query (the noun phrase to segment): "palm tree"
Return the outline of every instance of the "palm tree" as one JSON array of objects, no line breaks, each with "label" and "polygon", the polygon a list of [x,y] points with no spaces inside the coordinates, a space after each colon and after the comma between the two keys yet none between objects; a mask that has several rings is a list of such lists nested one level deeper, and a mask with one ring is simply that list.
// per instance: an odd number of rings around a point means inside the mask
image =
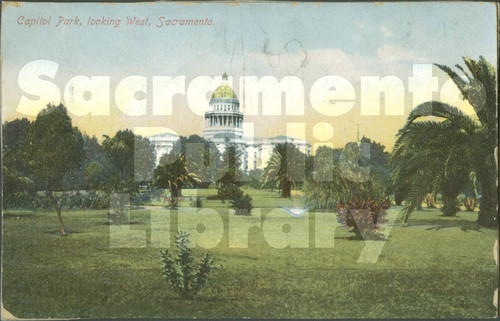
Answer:
[{"label": "palm tree", "polygon": [[412,211],[420,205],[427,193],[436,193],[439,189],[442,193],[444,205],[442,209],[445,216],[454,216],[459,210],[457,196],[468,180],[469,173],[473,171],[470,165],[473,156],[463,143],[468,137],[457,131],[453,124],[446,122],[432,122],[425,121],[412,123],[407,130],[400,132],[391,157],[391,162],[393,167],[392,178],[398,192],[408,198],[403,210],[405,214],[403,222],[406,223]]},{"label": "palm tree", "polygon": [[169,161],[169,155],[165,155],[161,158],[160,163],[154,172],[154,185],[158,188],[169,188],[172,200],[176,200],[180,197],[183,186],[190,186],[194,183],[200,181],[197,174],[188,170],[188,168],[193,168],[186,163],[185,154],[180,154],[174,161]]},{"label": "palm tree", "polygon": [[[426,102],[416,107],[410,114],[404,127],[399,131],[397,141],[390,160],[395,164],[393,175],[397,185],[405,176],[409,189],[404,210],[406,220],[422,199],[423,195],[437,185],[442,189],[444,197],[453,202],[462,184],[471,173],[476,177],[482,188],[478,224],[485,227],[498,227],[497,203],[498,203],[496,182],[497,170],[494,153],[498,143],[497,139],[498,133],[496,79],[495,69],[481,56],[477,61],[464,57],[468,72],[459,65],[455,65],[463,74],[463,78],[448,66],[436,65],[452,79],[465,99],[473,107],[476,117],[467,115],[457,108],[442,102]],[[439,117],[441,120],[416,121],[429,116]]]},{"label": "palm tree", "polygon": [[219,177],[216,181],[218,186],[234,185],[239,186],[243,185],[242,173],[240,169],[241,165],[241,160],[242,154],[236,145],[230,145],[226,146],[225,150],[222,156],[223,163],[219,171]]},{"label": "palm tree", "polygon": [[286,198],[291,198],[291,186],[297,181],[303,180],[305,175],[305,155],[297,149],[295,145],[288,143],[278,144],[274,147],[273,152],[262,175],[261,179],[263,185],[269,182],[274,182],[277,188],[281,188],[281,197]]}]

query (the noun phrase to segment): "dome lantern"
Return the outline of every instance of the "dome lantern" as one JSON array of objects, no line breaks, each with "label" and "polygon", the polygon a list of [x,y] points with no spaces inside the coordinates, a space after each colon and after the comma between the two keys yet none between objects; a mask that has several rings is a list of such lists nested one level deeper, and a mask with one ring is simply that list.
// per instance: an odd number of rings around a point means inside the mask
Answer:
[{"label": "dome lantern", "polygon": [[226,73],[225,72],[222,76],[222,83],[213,93],[211,98],[213,99],[217,98],[230,99],[237,99],[237,97],[235,93],[231,87],[227,85],[228,77]]}]

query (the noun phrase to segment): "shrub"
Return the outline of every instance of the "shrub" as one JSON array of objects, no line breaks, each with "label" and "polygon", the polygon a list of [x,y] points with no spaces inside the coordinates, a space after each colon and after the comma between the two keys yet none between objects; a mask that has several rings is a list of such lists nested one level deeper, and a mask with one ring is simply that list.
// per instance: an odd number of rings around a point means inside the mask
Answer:
[{"label": "shrub", "polygon": [[105,209],[109,208],[110,204],[110,200],[109,195],[103,192],[94,192],[84,193],[76,192],[65,196],[61,205],[63,209],[79,210],[80,209]]},{"label": "shrub", "polygon": [[[87,193],[73,192],[67,192],[60,202],[61,209],[68,210],[93,209],[108,209],[110,204],[109,196],[103,192],[91,192]],[[48,210],[52,208],[52,204],[46,195],[37,193],[33,195],[26,193],[19,193],[4,199],[4,207],[7,208],[26,209],[39,210]]]},{"label": "shrub", "polygon": [[473,212],[477,204],[476,199],[473,197],[464,197],[462,201],[464,206],[466,210],[466,211]]},{"label": "shrub", "polygon": [[242,193],[240,188],[239,186],[235,184],[231,184],[223,185],[221,184],[218,189],[218,195],[220,199],[221,199],[223,203],[225,200],[233,200],[239,197],[240,193]]},{"label": "shrub", "polygon": [[345,203],[340,202],[337,207],[338,209],[338,219],[340,224],[347,228],[352,228],[352,231],[355,232],[357,237],[363,235],[364,238],[371,238],[378,239],[379,237],[375,231],[381,223],[385,222],[388,208],[389,210],[391,203],[390,199],[384,199],[377,201],[372,200],[370,197],[367,201],[363,201],[356,199],[351,199],[349,202]]},{"label": "shrub", "polygon": [[252,203],[252,197],[247,194],[243,195],[243,193],[240,189],[239,192],[235,199],[231,200],[231,204],[234,210],[236,215],[250,215],[253,208]]},{"label": "shrub", "polygon": [[152,197],[152,193],[149,191],[140,191],[137,193],[132,193],[130,200],[130,203],[139,206],[139,205],[151,203]]},{"label": "shrub", "polygon": [[217,195],[209,195],[207,198],[207,200],[220,200],[220,197]]},{"label": "shrub", "polygon": [[179,297],[186,299],[192,298],[206,285],[213,268],[214,261],[207,252],[198,264],[194,264],[194,259],[190,245],[189,234],[181,231],[175,238],[175,242],[177,250],[177,257],[174,259],[168,251],[160,251],[162,266],[162,273],[170,288],[174,290]]},{"label": "shrub", "polygon": [[436,208],[436,201],[434,195],[431,193],[430,193],[426,195],[425,200],[426,204],[428,208]]},{"label": "shrub", "polygon": [[36,196],[26,193],[10,193],[12,194],[4,195],[3,200],[3,207],[5,208],[16,209],[35,209],[35,200]]}]

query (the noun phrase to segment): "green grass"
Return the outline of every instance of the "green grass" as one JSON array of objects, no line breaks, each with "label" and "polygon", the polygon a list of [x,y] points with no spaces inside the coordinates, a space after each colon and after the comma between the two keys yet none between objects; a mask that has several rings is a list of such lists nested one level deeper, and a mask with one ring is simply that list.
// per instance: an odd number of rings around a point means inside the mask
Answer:
[{"label": "green grass", "polygon": [[[366,242],[349,239],[349,231],[322,222],[334,218],[332,213],[311,213],[299,218],[292,218],[277,208],[290,205],[290,201],[279,198],[277,192],[247,190],[254,197],[255,214],[250,217],[237,217],[221,201],[204,201],[202,206],[212,208],[214,213],[195,213],[196,209],[182,208],[170,214],[170,245],[177,228],[192,233],[192,241],[204,241],[196,236],[203,230],[197,223],[204,222],[205,233],[215,231],[210,239],[219,245],[208,250],[223,267],[214,276],[210,285],[193,300],[180,300],[167,287],[160,274],[159,249],[150,244],[159,234],[154,223],[168,215],[166,209],[132,212],[131,219],[143,224],[130,225],[130,229],[146,237],[142,248],[110,248],[110,226],[102,224],[107,219],[106,211],[71,211],[62,213],[70,236],[57,236],[57,217],[55,213],[36,213],[25,211],[6,211],[3,215],[3,261],[2,298],[4,307],[16,317],[27,318],[185,317],[226,318],[244,317],[263,318],[378,318],[419,317],[429,318],[460,317],[493,317],[496,311],[492,303],[494,291],[499,281],[492,249],[498,231],[479,228],[476,224],[477,212],[460,212],[454,218],[442,217],[438,209],[426,209],[413,213],[408,227],[394,226],[376,263],[370,264],[357,263]],[[278,242],[282,224],[290,224],[292,231],[299,230],[290,240],[306,240],[307,248],[273,248],[268,243]],[[316,248],[315,235],[333,233],[334,248]],[[248,248],[233,248],[229,246],[229,234],[244,237],[248,233]],[[267,233],[266,239],[259,227],[247,227],[263,223],[269,228],[276,227],[277,235]],[[184,190],[185,195],[213,194],[214,190],[202,191]],[[196,247],[195,254],[200,258],[205,250]],[[218,243],[218,228],[223,234]],[[300,196],[291,203],[299,204]],[[127,241],[127,236],[117,233]],[[398,206],[389,211],[398,211]]]}]

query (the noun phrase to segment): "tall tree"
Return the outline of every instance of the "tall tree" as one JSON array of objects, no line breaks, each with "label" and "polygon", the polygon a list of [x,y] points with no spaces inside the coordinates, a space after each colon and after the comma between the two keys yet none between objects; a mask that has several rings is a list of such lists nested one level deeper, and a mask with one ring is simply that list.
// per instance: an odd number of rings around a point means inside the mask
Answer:
[{"label": "tall tree", "polygon": [[363,136],[360,141],[361,145],[368,149],[366,155],[361,162],[362,166],[370,166],[370,171],[373,175],[374,179],[380,182],[381,185],[385,187],[385,194],[390,195],[393,191],[392,183],[391,178],[391,168],[389,162],[390,153],[385,150],[385,146],[367,137]]},{"label": "tall tree", "polygon": [[270,182],[274,182],[278,188],[281,188],[281,197],[286,198],[291,198],[291,189],[293,184],[299,181],[303,181],[306,173],[305,158],[305,154],[299,151],[295,145],[287,142],[283,144],[277,144],[274,149],[270,159],[267,164],[263,174],[262,180],[263,184]]},{"label": "tall tree", "polygon": [[[52,203],[58,215],[61,235],[66,235],[65,229],[61,213],[60,202],[62,197],[64,197],[64,190],[61,190],[64,176],[72,171],[80,165],[83,161],[84,156],[82,135],[76,127],[72,127],[72,123],[66,109],[62,104],[56,105],[50,104],[39,113],[36,119],[30,127],[24,138],[23,145],[23,155],[31,171],[44,182],[46,194]],[[62,193],[55,194],[55,190]]]},{"label": "tall tree", "polygon": [[84,163],[82,167],[85,185],[85,189],[93,190],[94,191],[103,188],[105,182],[105,178],[103,174],[103,170],[106,162],[106,155],[105,155],[102,147],[95,136],[83,135],[84,143],[85,159]]},{"label": "tall tree", "polygon": [[237,193],[236,191],[243,185],[243,174],[240,168],[242,163],[241,160],[242,153],[241,152],[236,145],[229,144],[225,149],[222,158],[222,165],[219,170],[217,176],[219,177],[216,181],[218,191],[218,195],[223,202],[227,199],[234,199]]},{"label": "tall tree", "polygon": [[[481,56],[478,61],[468,58],[464,58],[467,71],[459,65],[455,66],[463,73],[463,77],[447,66],[436,65],[452,79],[465,100],[469,102],[475,112],[474,116],[464,114],[460,109],[445,103],[433,101],[424,103],[418,106],[411,112],[405,125],[399,132],[392,158],[396,160],[404,155],[404,150],[418,147],[420,158],[432,157],[440,152],[445,154],[445,161],[441,162],[442,158],[433,158],[440,163],[432,167],[426,166],[428,162],[421,162],[419,167],[417,163],[412,171],[421,180],[410,180],[410,185],[407,204],[405,210],[407,218],[421,199],[422,195],[436,177],[442,177],[447,175],[452,178],[457,176],[449,174],[458,171],[465,175],[468,169],[472,170],[482,188],[482,196],[480,200],[480,209],[477,222],[480,226],[498,228],[498,215],[497,211],[498,197],[498,190],[496,185],[497,169],[494,155],[498,142],[497,93],[496,70]],[[419,140],[420,145],[411,145],[406,137],[419,130],[422,136]],[[430,116],[438,117],[439,121],[435,120],[417,121]],[[426,146],[433,143],[439,146],[431,149]],[[449,196],[452,197],[457,192],[450,190]],[[439,140],[436,136],[447,137]],[[400,162],[404,167],[405,161]]]},{"label": "tall tree", "polygon": [[[94,164],[91,169],[99,173],[105,178],[103,186],[104,190],[112,196],[119,194],[128,194],[132,196],[138,193],[140,184],[144,182],[152,179],[152,173],[154,169],[155,153],[153,144],[147,139],[135,134],[131,131],[127,129],[118,131],[113,137],[106,136],[102,144],[103,151],[106,156],[106,161],[102,169],[97,168]],[[112,204],[115,214],[120,222],[125,222],[125,211],[126,199],[122,197],[111,197]]]}]

